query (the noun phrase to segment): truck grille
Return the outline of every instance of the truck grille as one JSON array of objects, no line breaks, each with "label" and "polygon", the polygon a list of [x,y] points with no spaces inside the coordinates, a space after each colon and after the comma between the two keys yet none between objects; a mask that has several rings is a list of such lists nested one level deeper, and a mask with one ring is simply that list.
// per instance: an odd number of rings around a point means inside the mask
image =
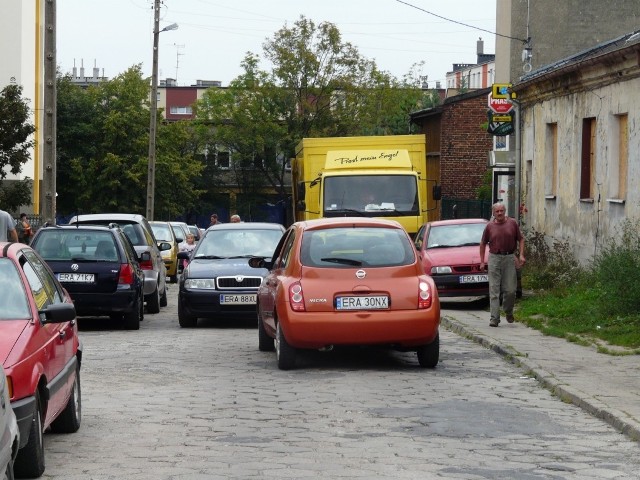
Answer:
[{"label": "truck grille", "polygon": [[231,276],[227,277],[217,277],[217,288],[221,290],[230,289],[240,289],[257,290],[262,282],[262,277],[244,276]]}]

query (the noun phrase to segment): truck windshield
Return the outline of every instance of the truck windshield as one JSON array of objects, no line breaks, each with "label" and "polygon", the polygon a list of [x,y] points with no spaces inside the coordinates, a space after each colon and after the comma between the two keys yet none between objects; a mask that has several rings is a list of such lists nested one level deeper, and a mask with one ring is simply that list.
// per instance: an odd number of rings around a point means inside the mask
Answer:
[{"label": "truck windshield", "polygon": [[371,217],[396,216],[419,216],[419,207],[417,183],[417,178],[412,175],[351,175],[347,176],[330,176],[324,177],[324,194],[323,217],[345,216],[344,214]]}]

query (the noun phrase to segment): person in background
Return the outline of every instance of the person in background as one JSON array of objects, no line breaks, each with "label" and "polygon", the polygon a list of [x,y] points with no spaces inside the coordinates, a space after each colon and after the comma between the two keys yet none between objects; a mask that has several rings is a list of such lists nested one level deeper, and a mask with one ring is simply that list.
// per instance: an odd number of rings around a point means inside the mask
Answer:
[{"label": "person in background", "polygon": [[13,217],[7,212],[3,210],[0,210],[0,241],[5,241],[18,242],[18,236],[16,231],[15,224]]},{"label": "person in background", "polygon": [[241,223],[241,219],[239,215],[235,214],[231,216],[230,222],[233,223]]},{"label": "person in background", "polygon": [[513,307],[514,308],[517,285],[516,261],[521,266],[525,264],[524,249],[524,238],[516,221],[506,215],[506,206],[502,203],[497,201],[492,207],[493,219],[485,227],[480,244],[480,269],[484,270],[485,262],[486,246],[489,246],[488,270],[490,301],[490,327],[498,327],[500,320],[500,294],[503,293],[503,307],[505,311],[507,322],[514,323]]},{"label": "person in background", "polygon": [[212,213],[210,219],[210,225],[208,226],[212,226],[221,223],[218,219],[218,215],[216,213]]},{"label": "person in background", "polygon": [[[187,252],[191,256],[196,246],[195,240],[195,236],[191,233],[186,235],[186,239],[185,242],[180,243],[179,250],[181,252]],[[182,271],[187,265],[189,260],[181,259],[182,265]]]},{"label": "person in background", "polygon": [[33,234],[30,223],[29,222],[26,213],[21,213],[18,221],[16,225],[16,229],[18,237],[18,240],[20,243],[29,244],[31,238]]}]

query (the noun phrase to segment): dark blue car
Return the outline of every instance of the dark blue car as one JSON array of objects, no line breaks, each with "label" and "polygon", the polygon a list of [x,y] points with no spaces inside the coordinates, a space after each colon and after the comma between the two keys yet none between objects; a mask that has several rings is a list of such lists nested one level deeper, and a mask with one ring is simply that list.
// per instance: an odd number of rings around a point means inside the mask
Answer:
[{"label": "dark blue car", "polygon": [[263,279],[268,273],[266,269],[256,269],[249,267],[247,259],[253,257],[271,257],[285,229],[279,223],[226,223],[209,227],[191,255],[190,261],[180,278],[178,305],[179,325],[185,328],[196,327],[198,318],[215,318],[233,316],[256,316],[256,294]]}]

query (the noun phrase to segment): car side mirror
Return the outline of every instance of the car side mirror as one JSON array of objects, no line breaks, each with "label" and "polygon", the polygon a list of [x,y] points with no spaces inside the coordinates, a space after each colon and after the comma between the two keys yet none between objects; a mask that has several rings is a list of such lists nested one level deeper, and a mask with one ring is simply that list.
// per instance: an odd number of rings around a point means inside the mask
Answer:
[{"label": "car side mirror", "polygon": [[45,323],[62,323],[74,320],[76,317],[76,311],[74,305],[69,303],[60,303],[56,304],[52,304],[44,309],[39,311],[40,314],[44,314],[45,318]]},{"label": "car side mirror", "polygon": [[177,257],[178,259],[182,259],[189,260],[191,255],[190,252],[182,251],[183,252],[178,252]]},{"label": "car side mirror", "polygon": [[160,242],[158,246],[160,251],[164,251],[171,250],[172,248],[171,244],[167,242]]},{"label": "car side mirror", "polygon": [[271,260],[267,260],[263,257],[251,257],[248,261],[249,266],[253,268],[263,268],[268,270],[272,270],[271,269],[273,265],[273,261]]},{"label": "car side mirror", "polygon": [[150,262],[151,260],[151,253],[147,251],[140,253],[139,260],[141,262]]}]

